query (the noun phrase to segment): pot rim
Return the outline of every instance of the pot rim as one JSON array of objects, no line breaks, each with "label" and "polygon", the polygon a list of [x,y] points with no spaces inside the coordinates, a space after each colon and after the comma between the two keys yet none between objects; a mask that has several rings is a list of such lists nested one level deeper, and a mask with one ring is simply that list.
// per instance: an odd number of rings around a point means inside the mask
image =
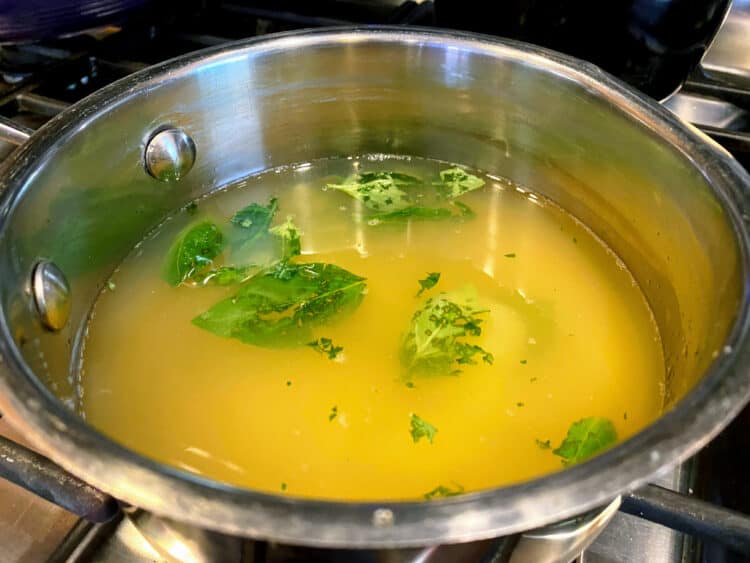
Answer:
[{"label": "pot rim", "polygon": [[[700,381],[675,407],[632,437],[599,456],[568,469],[514,485],[433,501],[343,502],[307,499],[263,493],[205,479],[145,458],[101,434],[58,400],[35,378],[16,347],[3,313],[0,317],[0,405],[32,443],[76,476],[128,503],[194,525],[236,535],[321,547],[391,548],[477,540],[517,533],[569,518],[605,504],[622,493],[647,482],[654,475],[693,455],[725,427],[750,399],[749,288],[745,285],[735,320],[725,346]],[[576,81],[659,136],[701,172],[725,210],[741,253],[743,278],[748,278],[750,239],[746,225],[750,177],[728,152],[664,108],[590,63],[528,44],[469,33],[409,27],[352,27],[290,32],[235,42],[173,59],[128,76],[88,96],[49,121],[0,168],[0,237],[7,225],[6,219],[25,192],[24,186],[33,179],[37,166],[49,158],[55,147],[91,121],[125,101],[137,90],[152,89],[165,81],[176,80],[206,64],[260,52],[367,41],[391,43],[452,45],[458,48],[526,62],[566,80]]]}]

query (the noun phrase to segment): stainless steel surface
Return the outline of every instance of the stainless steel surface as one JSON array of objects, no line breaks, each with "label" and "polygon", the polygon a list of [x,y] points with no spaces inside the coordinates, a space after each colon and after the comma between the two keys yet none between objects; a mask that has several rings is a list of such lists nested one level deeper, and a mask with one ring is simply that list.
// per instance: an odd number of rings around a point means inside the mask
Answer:
[{"label": "stainless steel surface", "polygon": [[747,111],[725,101],[713,99],[693,94],[683,93],[678,93],[665,102],[665,106],[689,123],[732,129],[750,125],[750,119]]},{"label": "stainless steel surface", "polygon": [[24,92],[18,95],[17,98],[19,109],[23,111],[31,111],[38,114],[51,117],[67,108],[70,104],[65,103],[58,100],[37,94]]},{"label": "stainless steel surface", "polygon": [[146,168],[150,175],[162,182],[176,182],[185,176],[192,168],[195,162],[196,154],[196,147],[190,136],[181,129],[173,127],[160,130],[151,137],[147,143],[144,159]]},{"label": "stainless steel surface", "polygon": [[740,553],[750,553],[750,516],[688,496],[679,494],[656,485],[648,485],[632,493],[623,500],[623,511],[698,537],[704,540],[723,544]]},{"label": "stainless steel surface", "polygon": [[[681,533],[619,511],[591,547],[587,549],[579,563],[686,563],[685,557],[690,547],[690,540]],[[690,483],[694,477],[693,464],[689,461],[653,480],[653,482],[684,494],[691,494]]]},{"label": "stainless steel surface", "polygon": [[0,435],[0,477],[26,489],[72,513],[94,522],[105,522],[111,519],[119,510],[117,502],[107,495],[95,489],[71,475],[38,453]]},{"label": "stainless steel surface", "polygon": [[57,332],[64,328],[70,316],[72,299],[70,286],[65,275],[52,261],[42,260],[33,267],[31,278],[31,295],[40,321],[44,327],[51,331]]},{"label": "stainless steel surface", "polygon": [[[587,64],[530,46],[455,33],[418,31],[400,28],[295,33],[228,46],[174,60],[116,83],[53,118],[3,168],[0,186],[6,188],[0,207],[0,349],[6,362],[0,373],[0,405],[39,447],[81,478],[135,505],[184,522],[227,533],[318,546],[380,547],[412,546],[495,537],[544,526],[601,506],[700,449],[739,411],[748,398],[747,300],[743,285],[748,263],[748,236],[744,225],[748,176],[728,155],[663,109]],[[282,497],[213,483],[140,457],[98,433],[43,388],[74,404],[75,386],[70,383],[77,336],[95,294],[116,263],[167,212],[216,187],[268,167],[336,155],[384,152],[409,154],[460,162],[508,177],[554,199],[595,231],[628,265],[648,297],[661,332],[667,363],[666,414],[651,426],[601,456],[571,469],[518,485],[430,502],[337,503]],[[40,255],[56,260],[69,277],[76,301],[68,327],[56,335],[38,331],[23,304],[25,275]],[[142,170],[143,140],[161,123],[172,123],[194,138],[201,156],[178,189],[156,189]],[[83,232],[76,232],[77,253],[72,257],[56,197],[76,212]],[[393,526],[374,526],[373,517],[378,508],[392,511]]]},{"label": "stainless steel surface", "polygon": [[702,66],[709,71],[719,71],[745,77],[750,77],[750,49],[748,49],[748,38],[750,34],[750,0],[734,0],[725,21],[702,61]]},{"label": "stainless steel surface", "polygon": [[[34,495],[7,481],[0,479],[0,554],[0,561],[18,563],[46,561],[74,526],[78,518],[62,509]],[[18,442],[24,439],[8,425],[6,420],[3,416],[0,420],[0,434]]]},{"label": "stainless steel surface", "polygon": [[619,496],[604,509],[574,520],[550,526],[546,528],[522,534],[510,558],[510,563],[568,563],[579,557],[603,531],[617,513],[621,502]]},{"label": "stainless steel surface", "polygon": [[20,145],[26,142],[33,133],[33,130],[23,126],[7,118],[0,116],[0,141],[4,141],[12,145]]},{"label": "stainless steel surface", "polygon": [[243,556],[243,538],[233,537],[184,525],[178,522],[157,517],[147,512],[141,511],[135,511],[127,516],[153,549],[162,557],[167,560],[195,563],[241,563]]}]

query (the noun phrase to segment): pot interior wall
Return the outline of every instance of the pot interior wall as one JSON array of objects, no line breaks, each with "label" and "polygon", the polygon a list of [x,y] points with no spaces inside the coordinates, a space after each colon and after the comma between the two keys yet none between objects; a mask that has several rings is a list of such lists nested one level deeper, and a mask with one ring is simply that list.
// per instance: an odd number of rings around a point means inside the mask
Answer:
[{"label": "pot interior wall", "polygon": [[[0,233],[1,309],[27,361],[47,388],[71,405],[75,404],[76,341],[95,295],[119,260],[165,215],[197,196],[264,168],[325,157],[369,153],[391,153],[424,156],[465,164],[511,179],[553,199],[584,222],[618,254],[639,281],[659,324],[668,365],[667,403],[674,403],[700,379],[732,325],[742,285],[738,246],[729,219],[703,174],[622,100],[606,99],[595,86],[549,60],[504,47],[457,41],[450,46],[425,41],[400,44],[371,40],[318,41],[315,35],[282,39],[274,49],[251,45],[196,60],[164,75],[154,72],[140,76],[140,86],[98,96],[90,111],[73,110],[69,117],[85,119],[85,126],[54,119],[47,131],[62,127],[62,134],[29,164],[34,173],[20,178],[24,192]],[[40,257],[53,259],[66,273],[73,287],[74,313],[66,329],[56,334],[45,333],[36,321],[28,293],[31,268]],[[188,176],[177,184],[161,184],[144,173],[142,158],[145,142],[153,131],[166,124],[182,127],[197,143],[197,162]]]}]

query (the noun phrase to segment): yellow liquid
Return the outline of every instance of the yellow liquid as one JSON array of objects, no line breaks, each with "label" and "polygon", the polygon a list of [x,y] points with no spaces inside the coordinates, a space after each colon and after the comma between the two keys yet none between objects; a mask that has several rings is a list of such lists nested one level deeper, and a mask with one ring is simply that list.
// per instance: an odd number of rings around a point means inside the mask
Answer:
[{"label": "yellow liquid", "polygon": [[[368,224],[358,203],[344,194],[320,189],[335,174],[346,176],[360,163],[349,158],[259,175],[199,202],[196,216],[180,212],[134,250],[112,277],[93,309],[84,351],[81,378],[81,408],[88,421],[123,444],[167,464],[213,479],[279,494],[332,499],[417,499],[439,485],[469,491],[516,483],[563,468],[560,458],[538,445],[537,440],[558,446],[572,423],[589,415],[610,418],[623,440],[653,420],[661,412],[664,371],[660,338],[649,307],[630,273],[602,243],[563,210],[508,183],[489,178],[485,187],[460,198],[477,213],[468,222],[424,221],[401,226]],[[335,362],[310,348],[268,349],[213,335],[191,324],[192,319],[238,289],[234,287],[171,288],[160,276],[163,260],[176,233],[190,222],[206,217],[225,225],[235,211],[253,201],[265,204],[271,194],[280,200],[275,225],[291,214],[302,233],[302,261],[331,262],[367,279],[367,296],[352,314],[314,331],[345,348]],[[417,377],[409,388],[401,376],[399,345],[414,312],[427,297],[468,285],[476,287],[482,307],[491,309],[481,337],[471,340],[494,354],[494,363],[466,366],[458,376]],[[445,165],[425,160],[377,160],[361,162],[362,170],[392,170],[433,178]],[[433,441],[411,439],[411,412],[438,428]],[[439,285],[417,299],[418,281],[429,272],[441,272]],[[334,405],[338,416],[328,420]]]}]

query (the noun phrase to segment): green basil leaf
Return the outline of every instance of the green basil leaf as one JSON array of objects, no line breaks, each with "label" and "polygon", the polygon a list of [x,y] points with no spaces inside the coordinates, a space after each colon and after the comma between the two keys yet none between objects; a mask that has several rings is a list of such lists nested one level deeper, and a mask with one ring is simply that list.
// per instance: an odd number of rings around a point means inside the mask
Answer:
[{"label": "green basil leaf", "polygon": [[601,417],[589,417],[577,421],[570,426],[566,437],[558,448],[553,450],[553,454],[561,457],[563,465],[572,465],[586,460],[617,442],[617,433],[613,423],[608,419]]},{"label": "green basil leaf", "polygon": [[449,293],[442,293],[435,297],[427,300],[424,304],[413,316],[408,330],[403,340],[400,357],[407,375],[448,375],[456,372],[458,365],[477,363],[476,359],[478,355],[486,364],[492,364],[494,356],[478,345],[466,342],[466,339],[480,336],[483,316],[488,311],[479,309],[477,305],[476,292],[473,287],[468,286],[460,290]]},{"label": "green basil leaf", "polygon": [[196,275],[211,268],[214,259],[222,252],[224,245],[224,238],[218,227],[212,221],[203,221],[188,227],[178,234],[168,253],[163,271],[163,277],[170,285],[175,286]]},{"label": "green basil leaf", "polygon": [[419,179],[409,176],[392,172],[370,172],[356,175],[347,179],[341,184],[327,184],[326,189],[341,191],[361,201],[366,207],[375,211],[386,213],[403,209],[411,205],[407,193],[401,189],[420,183]]},{"label": "green basil leaf", "polygon": [[299,230],[293,222],[291,217],[287,217],[286,222],[270,229],[270,233],[278,237],[281,241],[281,247],[282,260],[287,260],[293,257],[301,254],[301,243]]},{"label": "green basil leaf", "polygon": [[442,189],[448,198],[455,198],[474,190],[482,188],[485,184],[484,180],[474,175],[468,173],[459,167],[454,167],[449,169],[441,171],[440,174],[441,180],[433,184]]},{"label": "green basil leaf", "polygon": [[219,336],[234,338],[246,343],[266,347],[302,346],[312,340],[312,329],[356,308],[363,298],[366,285],[365,279],[333,264],[317,263],[292,264],[282,262],[257,274],[244,284],[234,296],[223,300],[192,320],[195,325]]}]

